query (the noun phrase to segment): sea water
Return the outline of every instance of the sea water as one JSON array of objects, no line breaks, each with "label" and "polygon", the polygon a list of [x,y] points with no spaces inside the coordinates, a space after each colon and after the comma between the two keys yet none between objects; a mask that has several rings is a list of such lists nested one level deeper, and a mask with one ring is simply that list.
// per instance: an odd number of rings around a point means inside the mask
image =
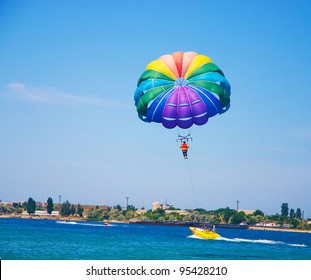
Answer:
[{"label": "sea water", "polygon": [[119,223],[113,223],[108,226],[100,222],[78,221],[70,221],[66,222],[51,220],[25,219],[0,219],[0,259],[7,260],[286,260],[311,260],[311,234],[307,233],[230,229],[218,228],[217,232],[222,236],[216,240],[203,240],[192,235],[188,227],[178,226],[161,226]]}]

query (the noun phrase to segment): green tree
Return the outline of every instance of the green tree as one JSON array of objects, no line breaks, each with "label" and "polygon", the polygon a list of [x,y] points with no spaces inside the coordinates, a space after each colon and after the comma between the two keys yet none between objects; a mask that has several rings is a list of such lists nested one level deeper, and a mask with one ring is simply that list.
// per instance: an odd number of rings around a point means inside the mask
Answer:
[{"label": "green tree", "polygon": [[261,212],[263,211],[256,209],[258,210],[254,211],[253,215],[256,216],[264,216],[264,212]]},{"label": "green tree", "polygon": [[54,205],[53,201],[51,197],[50,196],[47,200],[47,213],[50,214],[51,214],[54,209]]},{"label": "green tree", "polygon": [[13,209],[14,208],[20,207],[18,206],[21,204],[13,202],[12,207],[13,205]]},{"label": "green tree", "polygon": [[118,220],[120,219],[121,211],[120,212],[119,208],[114,208],[110,210],[109,213],[110,219],[114,220]]},{"label": "green tree", "polygon": [[27,204],[27,212],[28,214],[32,214],[35,213],[36,207],[36,202],[37,201],[33,200],[33,198],[29,197]]},{"label": "green tree", "polygon": [[119,210],[120,212],[122,209],[123,208],[119,205],[115,205],[117,206],[112,207]]},{"label": "green tree", "polygon": [[158,220],[159,221],[163,222],[167,220],[163,217],[159,217]]},{"label": "green tree", "polygon": [[7,207],[3,206],[2,204],[0,207],[0,213],[5,214],[9,211],[8,210]]},{"label": "green tree", "polygon": [[152,210],[148,210],[148,211],[144,213],[144,217],[149,220],[154,220],[153,213],[153,211]]},{"label": "green tree", "polygon": [[132,210],[128,210],[127,212],[126,210],[125,217],[127,220],[131,219],[134,215],[135,212]]},{"label": "green tree", "polygon": [[71,205],[68,200],[63,203],[62,204],[60,210],[60,215],[65,216],[69,216],[71,213]]},{"label": "green tree", "polygon": [[26,211],[27,209],[27,203],[25,200],[22,204],[22,208]]},{"label": "green tree", "polygon": [[302,217],[301,209],[299,208],[297,208],[296,213],[296,218],[301,219]]},{"label": "green tree", "polygon": [[81,218],[83,215],[83,213],[84,209],[79,205],[81,204],[78,204],[77,209],[77,213]]},{"label": "green tree", "polygon": [[290,214],[289,214],[291,219],[294,218],[295,218],[295,213],[294,209],[290,209]]},{"label": "green tree", "polygon": [[194,210],[200,214],[206,214],[207,212],[205,209],[201,208],[197,208]]},{"label": "green tree", "polygon": [[257,222],[256,216],[251,215],[247,215],[246,218],[247,224],[250,225],[255,225]]},{"label": "green tree", "polygon": [[228,207],[224,209],[223,216],[226,223],[228,223],[231,217],[232,216],[238,211],[234,210],[233,210]]},{"label": "green tree", "polygon": [[173,213],[172,213],[168,215],[168,219],[169,221],[173,221],[177,220],[177,218],[174,214],[173,216]]},{"label": "green tree", "polygon": [[291,226],[295,228],[297,228],[297,226],[301,223],[296,219],[291,219],[290,222]]},{"label": "green tree", "polygon": [[76,209],[74,205],[72,204],[70,208],[70,213],[71,215],[75,215],[76,213]]},{"label": "green tree", "polygon": [[92,209],[87,212],[87,215],[88,219],[93,220],[103,220],[103,211],[102,209],[94,208],[96,209]]},{"label": "green tree", "polygon": [[242,212],[238,212],[234,213],[232,217],[231,218],[231,223],[234,224],[239,224],[244,221],[245,221],[245,212],[241,211]]},{"label": "green tree", "polygon": [[137,210],[134,205],[128,205],[126,210],[130,210],[134,211]]},{"label": "green tree", "polygon": [[282,203],[281,208],[281,216],[285,218],[286,217],[288,217],[289,211],[288,203]]},{"label": "green tree", "polygon": [[154,214],[158,214],[161,215],[159,216],[164,215],[165,211],[165,210],[161,208],[158,208],[152,212],[154,212]]},{"label": "green tree", "polygon": [[13,207],[12,212],[17,214],[21,214],[23,212],[21,203],[13,203]]}]

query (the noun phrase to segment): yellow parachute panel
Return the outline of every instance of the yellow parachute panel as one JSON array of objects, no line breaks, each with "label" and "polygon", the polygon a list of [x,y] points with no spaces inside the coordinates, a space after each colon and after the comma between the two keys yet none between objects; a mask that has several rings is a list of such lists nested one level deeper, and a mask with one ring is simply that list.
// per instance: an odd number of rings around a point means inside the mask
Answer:
[{"label": "yellow parachute panel", "polygon": [[199,55],[195,57],[189,67],[185,75],[186,80],[191,74],[193,72],[197,69],[203,65],[207,63],[211,63],[212,62],[211,58],[208,57],[204,55]]},{"label": "yellow parachute panel", "polygon": [[178,79],[177,78],[167,65],[162,61],[158,59],[153,61],[147,65],[146,70],[153,70],[161,73],[173,79],[174,80]]}]

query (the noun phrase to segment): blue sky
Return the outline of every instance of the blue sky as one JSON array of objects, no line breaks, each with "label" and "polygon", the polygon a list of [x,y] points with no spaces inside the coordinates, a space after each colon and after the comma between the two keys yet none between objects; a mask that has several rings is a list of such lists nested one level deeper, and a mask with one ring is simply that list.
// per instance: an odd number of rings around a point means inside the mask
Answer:
[{"label": "blue sky", "polygon": [[[287,202],[292,209],[302,208],[306,217],[311,217],[311,158],[311,120],[309,83],[311,56],[311,1],[305,1],[133,1],[38,1],[1,0],[0,6],[0,198],[4,201],[23,201],[31,197],[38,201],[45,201],[50,196],[58,203],[58,195],[72,203],[91,204],[125,205],[127,196],[130,204],[150,209],[152,201],[168,202],[179,208],[197,208],[214,209],[226,207],[236,208],[236,200],[240,201],[240,209],[260,209],[269,214],[280,213],[282,203]],[[225,114],[212,117],[205,126],[193,128],[188,161],[183,160],[176,138],[178,132],[165,129],[160,124],[146,124],[137,117],[133,97],[138,79],[148,63],[162,55],[176,51],[193,51],[209,56],[224,72],[232,87],[231,108]]]}]

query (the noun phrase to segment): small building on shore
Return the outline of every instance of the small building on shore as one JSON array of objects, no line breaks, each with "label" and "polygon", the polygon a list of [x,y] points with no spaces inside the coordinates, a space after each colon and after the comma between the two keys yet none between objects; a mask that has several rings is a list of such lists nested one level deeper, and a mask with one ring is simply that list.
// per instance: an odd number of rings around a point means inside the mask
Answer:
[{"label": "small building on shore", "polygon": [[154,211],[158,209],[163,209],[163,205],[159,202],[153,202],[152,205],[152,211]]},{"label": "small building on shore", "polygon": [[238,210],[238,212],[243,212],[247,215],[253,215],[255,211],[256,210]]},{"label": "small building on shore", "polygon": [[154,211],[158,209],[162,209],[165,210],[170,208],[174,206],[172,205],[167,203],[167,202],[163,204],[159,202],[153,202],[152,205],[152,211]]},{"label": "small building on shore", "polygon": [[37,216],[41,217],[46,216],[51,216],[55,217],[60,215],[59,211],[52,211],[51,214],[48,214],[46,210],[36,210],[35,213],[34,213],[30,215],[29,214],[27,211],[22,212],[21,215],[22,217],[29,216]]},{"label": "small building on shore", "polygon": [[174,213],[176,213],[180,215],[184,215],[185,216],[189,214],[190,213],[186,210],[165,210],[165,213],[169,214]]},{"label": "small building on shore", "polygon": [[144,214],[148,211],[145,209],[139,209],[135,211],[135,214],[140,215]]}]

